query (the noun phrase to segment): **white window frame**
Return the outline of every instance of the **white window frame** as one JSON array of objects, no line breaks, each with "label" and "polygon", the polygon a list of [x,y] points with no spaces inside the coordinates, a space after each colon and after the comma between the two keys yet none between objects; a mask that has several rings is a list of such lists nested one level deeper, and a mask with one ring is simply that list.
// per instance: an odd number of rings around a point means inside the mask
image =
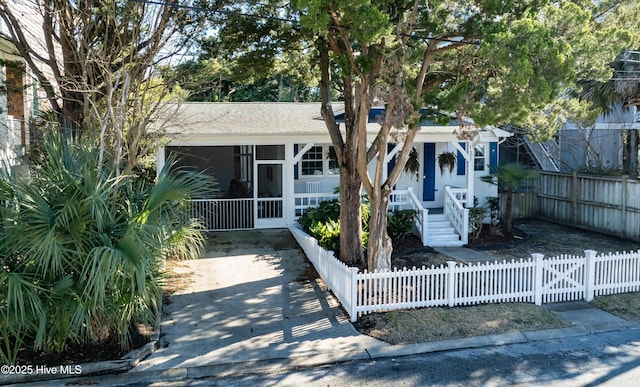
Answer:
[{"label": "white window frame", "polygon": [[[474,155],[473,164],[474,172],[482,172],[486,171],[487,159],[486,160],[487,154],[487,147],[485,143],[481,143],[474,146]],[[478,168],[480,164],[478,163],[482,158],[482,168],[480,169]],[[480,157],[479,153],[483,153]],[[481,149],[480,151],[477,149]]]},{"label": "white window frame", "polygon": [[[316,145],[313,147],[303,155],[298,163],[298,174],[299,178],[310,178],[339,176],[339,173],[330,173],[330,161],[328,157],[329,149],[333,145],[325,144],[323,145]],[[304,156],[315,147],[321,147],[322,157],[322,174],[303,174],[303,163],[306,161],[317,161],[317,159],[311,160],[305,160]]]}]

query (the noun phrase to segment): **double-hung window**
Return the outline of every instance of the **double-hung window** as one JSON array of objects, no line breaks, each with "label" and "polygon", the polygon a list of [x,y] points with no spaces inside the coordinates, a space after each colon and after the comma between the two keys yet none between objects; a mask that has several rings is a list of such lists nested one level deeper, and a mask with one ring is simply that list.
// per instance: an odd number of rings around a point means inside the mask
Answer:
[{"label": "double-hung window", "polygon": [[486,153],[485,144],[477,144],[474,149],[474,171],[484,171],[486,166]]}]

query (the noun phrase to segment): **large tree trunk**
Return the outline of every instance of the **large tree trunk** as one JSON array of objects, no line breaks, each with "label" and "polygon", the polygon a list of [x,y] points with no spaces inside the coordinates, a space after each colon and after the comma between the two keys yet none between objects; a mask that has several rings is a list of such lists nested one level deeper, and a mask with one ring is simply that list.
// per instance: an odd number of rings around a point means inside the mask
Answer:
[{"label": "large tree trunk", "polygon": [[362,230],[361,225],[362,221],[361,204],[361,181],[355,166],[355,159],[347,155],[340,170],[340,260],[352,266],[362,266],[364,262],[364,258],[362,246]]},{"label": "large tree trunk", "polygon": [[344,86],[345,120],[345,137],[344,140],[331,106],[331,77],[327,42],[319,38],[318,50],[319,54],[319,66],[321,75],[320,88],[322,102],[321,113],[330,135],[336,154],[340,168],[340,249],[339,260],[353,266],[364,266],[364,256],[362,248],[362,228],[361,199],[362,183],[357,167],[357,145],[358,133],[354,124],[353,99],[350,78],[345,76],[343,80]]},{"label": "large tree trunk", "polygon": [[343,78],[345,97],[345,139],[341,154],[340,169],[340,259],[350,265],[359,266],[364,265],[364,256],[362,246],[362,223],[361,200],[362,185],[357,164],[357,143],[359,133],[355,123],[352,101],[351,82],[347,77]]},{"label": "large tree trunk", "polygon": [[387,229],[387,217],[389,201],[389,194],[384,194],[381,196],[376,195],[370,198],[371,208],[369,227],[368,247],[367,254],[369,271],[382,270],[389,270],[391,267],[391,257],[393,249],[391,239],[388,234]]}]

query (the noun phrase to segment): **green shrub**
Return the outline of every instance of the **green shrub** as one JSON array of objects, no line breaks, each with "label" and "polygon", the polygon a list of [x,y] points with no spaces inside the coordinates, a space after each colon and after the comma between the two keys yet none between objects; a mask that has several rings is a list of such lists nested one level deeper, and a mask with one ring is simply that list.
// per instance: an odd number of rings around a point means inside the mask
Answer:
[{"label": "green shrub", "polygon": [[[338,255],[339,253],[339,242],[340,228],[339,223],[340,207],[340,203],[339,199],[334,199],[321,202],[318,207],[310,209],[298,219],[298,223],[302,226],[305,231],[318,240],[320,245],[326,249],[333,251]],[[370,205],[365,195],[361,208],[363,226],[363,247],[366,248],[367,236],[368,238],[367,226],[370,215]]]},{"label": "green shrub", "polygon": [[318,240],[318,244],[326,250],[333,251],[336,256],[338,256],[340,249],[340,226],[339,222],[333,220],[329,220],[325,223],[319,222],[314,226],[311,227],[310,231],[312,236]]},{"label": "green shrub", "polygon": [[[298,219],[298,223],[302,226],[305,231],[319,241],[320,246],[328,250],[334,251],[337,257],[339,253],[339,244],[340,226],[339,222],[340,204],[339,199],[332,199],[332,200],[321,202],[318,207],[310,209],[302,216]],[[397,237],[411,233],[413,229],[413,224],[416,214],[414,210],[408,209],[395,211],[387,216],[388,227],[388,231],[391,237]],[[362,243],[363,248],[366,249],[368,242],[368,223],[370,216],[370,204],[367,197],[364,195],[361,209],[362,213],[363,230]]]},{"label": "green shrub", "polygon": [[340,206],[339,199],[333,199],[319,203],[318,207],[307,210],[302,216],[298,218],[298,223],[302,226],[304,230],[308,232],[319,223],[326,223],[330,221],[339,222]]},{"label": "green shrub", "polygon": [[395,238],[406,235],[411,234],[413,230],[413,223],[417,213],[415,210],[409,209],[403,210],[398,210],[391,213],[387,215],[387,230],[390,236]]}]

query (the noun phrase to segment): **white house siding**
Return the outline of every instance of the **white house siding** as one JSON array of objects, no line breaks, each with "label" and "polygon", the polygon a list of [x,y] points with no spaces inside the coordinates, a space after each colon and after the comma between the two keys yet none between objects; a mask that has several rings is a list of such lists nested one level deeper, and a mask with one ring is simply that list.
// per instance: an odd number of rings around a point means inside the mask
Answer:
[{"label": "white house siding", "polygon": [[[467,177],[468,169],[465,167],[465,174],[458,176],[457,163],[451,174],[447,169],[441,174],[436,158],[435,179],[435,196],[433,201],[423,201],[424,208],[442,208],[444,204],[444,186],[450,186],[456,188],[467,188]],[[401,176],[395,186],[396,190],[404,190],[411,187],[419,198],[423,199],[423,187],[424,143],[415,143],[414,146],[418,150],[420,163],[420,170],[417,177],[413,174],[406,173]],[[497,186],[485,183],[480,180],[480,177],[489,173],[489,158],[488,153],[485,156],[485,167],[484,171],[474,171],[474,195],[478,197],[480,206],[485,204],[488,197],[494,197],[498,195]],[[451,152],[458,153],[451,143],[439,142],[435,146],[435,152],[436,156],[446,152]],[[488,148],[490,142],[484,142]],[[373,168],[370,168],[370,173],[373,173]]]}]

